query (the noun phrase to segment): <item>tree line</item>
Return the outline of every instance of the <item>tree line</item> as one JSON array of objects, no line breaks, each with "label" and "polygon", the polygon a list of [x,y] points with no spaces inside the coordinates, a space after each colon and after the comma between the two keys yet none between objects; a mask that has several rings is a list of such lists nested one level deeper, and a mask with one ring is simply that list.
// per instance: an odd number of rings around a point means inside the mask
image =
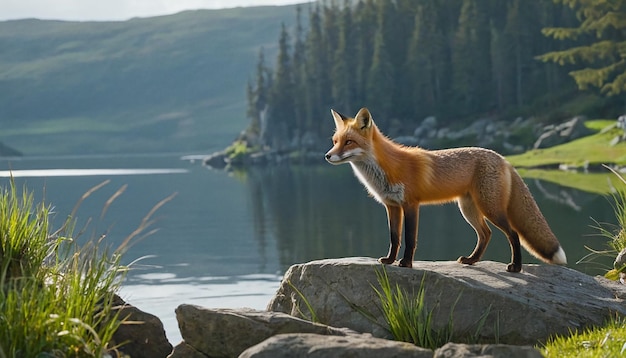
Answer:
[{"label": "tree line", "polygon": [[[576,28],[582,15],[576,12],[575,0],[342,0],[328,0],[297,8],[295,27],[289,30],[283,23],[280,33],[276,63],[270,67],[263,51],[259,53],[255,77],[249,81],[247,88],[249,127],[247,132],[260,136],[262,144],[275,148],[283,146],[304,146],[329,138],[332,127],[329,112],[330,107],[352,116],[362,105],[370,108],[378,125],[389,134],[414,127],[426,116],[434,115],[444,124],[461,123],[480,115],[503,115],[556,106],[576,90],[576,84],[568,74],[574,69],[575,61],[563,61],[561,56],[576,44],[576,35],[556,37],[555,32]],[[614,31],[614,35],[624,36],[623,31]],[[305,15],[308,21],[305,25],[302,20]],[[585,0],[590,3],[603,1]]]}]

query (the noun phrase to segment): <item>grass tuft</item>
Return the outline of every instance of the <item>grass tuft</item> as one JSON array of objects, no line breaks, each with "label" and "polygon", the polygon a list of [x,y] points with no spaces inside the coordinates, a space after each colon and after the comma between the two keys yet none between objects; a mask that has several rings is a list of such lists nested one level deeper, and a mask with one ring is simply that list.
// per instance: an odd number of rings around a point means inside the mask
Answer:
[{"label": "grass tuft", "polygon": [[[96,357],[117,356],[117,347],[109,343],[118,327],[125,322],[125,317],[119,317],[119,310],[115,303],[116,295],[129,267],[120,264],[130,240],[138,235],[138,231],[133,232],[123,244],[113,250],[105,244],[102,238],[90,240],[79,246],[73,233],[75,222],[72,218],[81,201],[107,183],[107,181],[93,188],[80,199],[70,216],[57,231],[51,231],[50,207],[43,203],[35,205],[32,194],[25,188],[19,193],[12,179],[8,187],[0,187],[0,357]],[[140,225],[140,229],[145,229],[151,222],[150,215],[170,197],[157,204]],[[108,206],[124,189],[120,189],[107,202],[103,214]]]},{"label": "grass tuft", "polygon": [[[460,337],[454,337],[453,312],[461,296],[460,294],[450,309],[450,316],[446,326],[438,329],[433,328],[433,318],[434,308],[427,308],[425,301],[425,274],[423,277],[418,290],[416,294],[409,294],[398,285],[392,287],[384,265],[382,272],[376,271],[378,282],[381,289],[373,288],[380,298],[382,312],[389,326],[389,329],[395,340],[412,343],[418,346],[434,350],[456,339],[469,344],[478,343],[480,335],[490,310],[487,310],[476,324],[476,330]],[[496,326],[496,336],[493,341],[498,341]]]},{"label": "grass tuft", "polygon": [[[596,264],[599,258],[608,257],[615,258],[622,250],[626,249],[626,180],[616,171],[608,166],[603,166],[613,173],[622,184],[618,186],[613,186],[612,199],[612,204],[617,224],[596,223],[595,227],[598,231],[600,236],[607,238],[607,246],[604,250],[599,250],[587,247],[590,253],[577,262],[579,263],[590,264]],[[614,267],[613,269],[609,269],[605,276],[610,279],[616,280],[619,276],[619,272],[623,271],[626,267]]]},{"label": "grass tuft", "polygon": [[568,337],[559,336],[548,341],[540,350],[544,357],[567,358],[593,358],[616,357],[624,356],[626,352],[626,321],[622,318],[617,317],[610,320],[604,328],[593,328],[587,329],[582,332],[574,332],[574,334]]},{"label": "grass tuft", "polygon": [[[602,327],[592,327],[580,332],[573,332],[568,336],[558,336],[551,339],[540,349],[545,357],[557,357],[561,358],[578,357],[587,357],[592,358],[625,356],[626,352],[626,317],[615,316]],[[608,239],[607,250],[598,250],[587,248],[592,252],[578,262],[591,263],[599,257],[614,257],[626,247],[626,180],[619,173],[606,166],[624,185],[616,188],[613,196],[614,208],[617,224],[609,228],[605,225],[597,225],[600,234]],[[623,271],[625,267],[615,267],[607,272],[606,277],[615,280],[619,278],[619,273]]]}]

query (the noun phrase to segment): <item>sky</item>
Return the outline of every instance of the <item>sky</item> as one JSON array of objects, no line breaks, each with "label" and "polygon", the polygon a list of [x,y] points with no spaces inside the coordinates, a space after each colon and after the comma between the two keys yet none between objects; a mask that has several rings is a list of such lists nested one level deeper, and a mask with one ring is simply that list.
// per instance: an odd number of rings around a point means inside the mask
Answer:
[{"label": "sky", "polygon": [[210,9],[229,8],[242,6],[285,5],[306,2],[310,0],[0,0],[0,21],[7,20],[29,18],[80,21],[114,21],[125,20],[135,17],[147,17],[171,14],[186,10],[201,9]]}]

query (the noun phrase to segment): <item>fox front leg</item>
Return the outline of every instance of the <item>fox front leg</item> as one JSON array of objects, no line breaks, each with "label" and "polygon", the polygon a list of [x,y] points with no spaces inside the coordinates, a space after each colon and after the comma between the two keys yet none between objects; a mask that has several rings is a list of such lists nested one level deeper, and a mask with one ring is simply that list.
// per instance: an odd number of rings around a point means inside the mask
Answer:
[{"label": "fox front leg", "polygon": [[405,267],[412,267],[413,260],[417,242],[418,227],[419,213],[419,206],[413,206],[404,208],[405,228],[405,248],[403,257],[400,262],[398,266]]},{"label": "fox front leg", "polygon": [[395,262],[399,250],[400,244],[400,236],[402,232],[404,214],[403,212],[403,208],[399,206],[394,206],[386,205],[386,209],[388,218],[388,223],[390,238],[390,244],[388,253],[386,257],[382,257],[377,260],[384,264],[391,264]]}]

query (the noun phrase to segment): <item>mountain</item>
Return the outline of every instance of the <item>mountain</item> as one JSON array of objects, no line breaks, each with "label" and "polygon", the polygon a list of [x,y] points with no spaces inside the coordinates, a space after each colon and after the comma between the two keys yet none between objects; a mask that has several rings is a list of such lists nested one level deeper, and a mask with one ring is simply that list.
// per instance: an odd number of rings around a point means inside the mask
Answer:
[{"label": "mountain", "polygon": [[270,64],[276,59],[276,39],[283,23],[290,27],[295,20],[296,6],[262,7],[188,11],[173,15],[148,18],[138,18],[120,22],[71,22],[28,19],[0,22],[0,141],[28,155],[170,152],[187,152],[208,151],[227,146],[246,125],[246,84],[253,75],[261,47]]}]

